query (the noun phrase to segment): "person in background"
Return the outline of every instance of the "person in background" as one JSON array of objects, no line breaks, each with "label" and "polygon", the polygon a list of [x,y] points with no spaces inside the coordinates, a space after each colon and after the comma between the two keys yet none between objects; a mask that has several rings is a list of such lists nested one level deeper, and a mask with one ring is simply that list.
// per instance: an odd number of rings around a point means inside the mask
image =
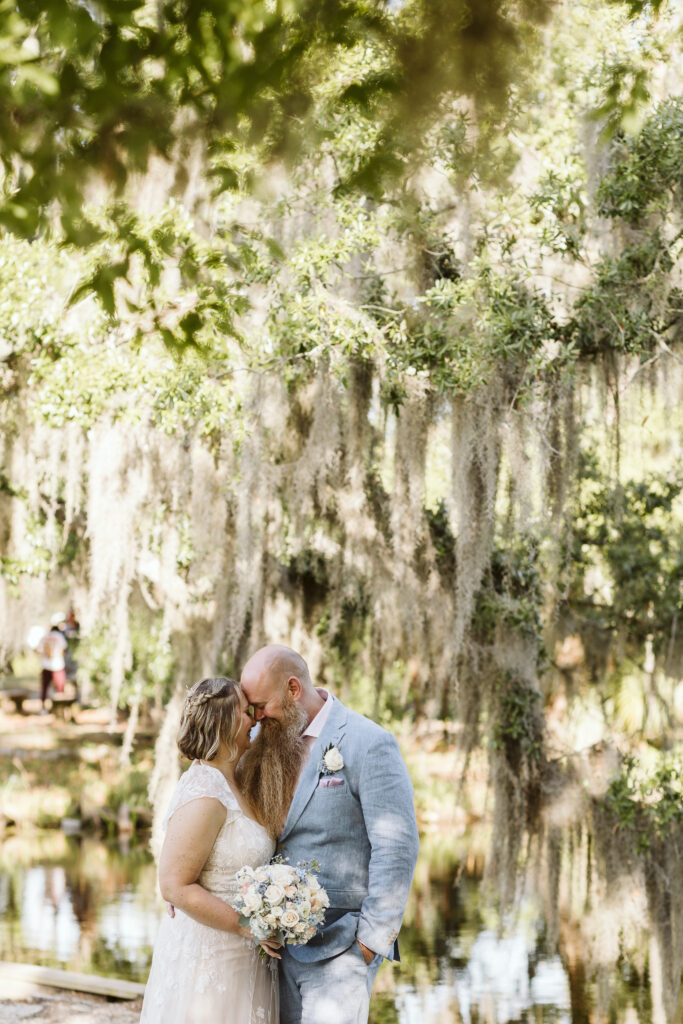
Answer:
[{"label": "person in background", "polygon": [[65,620],[64,621],[64,625],[66,633],[69,638],[78,637],[79,634],[80,624],[77,618],[73,607],[71,607],[68,612]]},{"label": "person in background", "polygon": [[63,620],[63,615],[52,616],[52,625],[50,631],[44,635],[38,646],[37,651],[41,658],[41,713],[47,713],[45,705],[51,684],[56,692],[63,693],[66,681],[66,670],[65,655],[67,647],[67,642],[63,634],[58,627]]},{"label": "person in background", "polygon": [[74,652],[78,649],[80,625],[73,608],[74,607],[70,607],[66,617],[59,625],[60,630],[67,641],[67,647],[65,653],[65,661],[66,679],[76,687],[77,677],[78,663],[74,657]]}]

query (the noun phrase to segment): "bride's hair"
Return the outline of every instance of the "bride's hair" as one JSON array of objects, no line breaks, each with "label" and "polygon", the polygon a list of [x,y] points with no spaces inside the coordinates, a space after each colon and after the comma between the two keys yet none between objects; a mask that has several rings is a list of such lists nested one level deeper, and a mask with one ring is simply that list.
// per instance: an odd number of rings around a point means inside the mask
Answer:
[{"label": "bride's hair", "polygon": [[182,754],[189,759],[212,760],[218,752],[220,741],[224,741],[230,759],[236,759],[238,752],[235,740],[241,720],[240,686],[228,677],[202,679],[187,692],[177,739],[177,744]]}]

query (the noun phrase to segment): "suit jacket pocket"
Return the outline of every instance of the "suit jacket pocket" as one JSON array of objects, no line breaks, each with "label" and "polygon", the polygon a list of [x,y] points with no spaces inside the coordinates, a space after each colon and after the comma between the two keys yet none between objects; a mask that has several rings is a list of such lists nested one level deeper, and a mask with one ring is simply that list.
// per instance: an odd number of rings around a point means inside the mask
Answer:
[{"label": "suit jacket pocket", "polygon": [[314,791],[314,800],[317,793],[319,798],[325,800],[333,796],[349,796],[351,791],[344,780],[335,781],[331,786],[328,781],[327,785],[320,782]]}]

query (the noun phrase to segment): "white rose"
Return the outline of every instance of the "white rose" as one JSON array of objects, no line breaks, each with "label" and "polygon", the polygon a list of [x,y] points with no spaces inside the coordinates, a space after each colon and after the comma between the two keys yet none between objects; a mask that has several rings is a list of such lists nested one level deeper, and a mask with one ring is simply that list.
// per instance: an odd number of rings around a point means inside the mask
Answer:
[{"label": "white rose", "polygon": [[268,938],[271,934],[268,926],[260,919],[255,918],[250,921],[250,930],[254,938],[258,941]]},{"label": "white rose", "polygon": [[314,927],[306,926],[303,931],[299,932],[299,926],[296,927],[296,938],[288,940],[291,945],[299,945],[306,944],[314,935],[316,930]]},{"label": "white rose", "polygon": [[263,901],[257,890],[248,890],[243,896],[243,904],[246,910],[251,914],[252,914],[260,909]]},{"label": "white rose", "polygon": [[321,887],[319,882],[315,875],[309,872],[306,876],[305,881],[307,886],[311,891],[315,891],[320,889]]},{"label": "white rose", "polygon": [[302,917],[309,917],[311,910],[311,903],[307,900],[302,900],[299,904],[299,911]]},{"label": "white rose", "polygon": [[269,869],[270,882],[282,886],[290,885],[296,878],[296,872],[290,865],[284,864],[272,864]]},{"label": "white rose", "polygon": [[268,881],[269,874],[267,868],[262,866],[258,868],[254,871],[254,876],[257,881],[262,882]]},{"label": "white rose", "polygon": [[289,884],[284,887],[284,891],[287,897],[292,897],[296,896],[297,890],[295,885]]},{"label": "white rose", "polygon": [[265,899],[273,906],[277,905],[283,901],[285,897],[285,892],[281,885],[271,883],[266,889],[264,895]]},{"label": "white rose", "polygon": [[294,928],[294,930],[297,935],[302,935],[307,929],[307,925],[303,922],[299,922]]},{"label": "white rose", "polygon": [[333,747],[324,754],[323,761],[326,768],[331,772],[336,772],[344,767],[344,762],[340,751],[335,747]]},{"label": "white rose", "polygon": [[284,911],[280,919],[281,926],[287,929],[292,929],[299,921],[299,916],[295,909],[290,909]]},{"label": "white rose", "polygon": [[315,913],[324,908],[328,906],[327,898],[320,893],[314,893],[311,897],[311,907],[313,912]]}]

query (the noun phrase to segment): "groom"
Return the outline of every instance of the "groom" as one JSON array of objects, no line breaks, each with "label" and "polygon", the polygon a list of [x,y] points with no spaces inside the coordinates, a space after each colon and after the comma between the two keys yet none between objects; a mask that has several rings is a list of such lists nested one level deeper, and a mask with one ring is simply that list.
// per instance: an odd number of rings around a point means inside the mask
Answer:
[{"label": "groom", "polygon": [[393,735],[346,707],[324,690],[313,686],[304,658],[289,648],[272,644],[257,651],[244,666],[240,685],[262,727],[245,759],[241,783],[248,796],[276,825],[279,837],[278,850],[292,863],[315,859],[321,866],[319,879],[331,899],[323,927],[307,945],[285,947],[280,966],[281,1024],[362,1024],[367,1021],[372,984],[382,959],[398,959],[397,937],[412,879],[418,847],[411,781]]}]

